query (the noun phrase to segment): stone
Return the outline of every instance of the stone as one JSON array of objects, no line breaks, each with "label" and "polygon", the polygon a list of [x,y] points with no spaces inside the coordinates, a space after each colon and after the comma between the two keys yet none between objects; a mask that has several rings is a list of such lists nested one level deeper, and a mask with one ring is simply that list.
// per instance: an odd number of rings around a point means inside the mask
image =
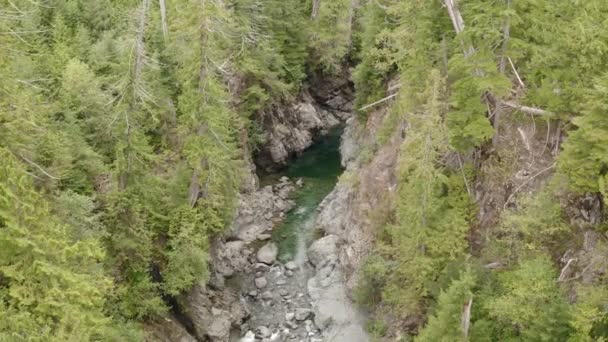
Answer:
[{"label": "stone", "polygon": [[311,102],[304,102],[297,104],[294,108],[298,113],[303,126],[307,130],[311,130],[322,126],[324,124],[319,117],[319,113],[315,107]]},{"label": "stone", "polygon": [[296,181],[296,185],[299,187],[302,187],[304,184],[304,182],[302,178],[300,178]]},{"label": "stone", "polygon": [[282,286],[287,284],[287,281],[284,279],[279,279],[274,283],[278,286]]},{"label": "stone", "polygon": [[227,288],[218,291],[206,286],[202,283],[193,287],[188,294],[185,301],[185,306],[193,323],[195,336],[208,336],[208,340],[212,342],[225,341],[229,340],[230,331],[232,326],[238,326],[248,314],[244,302],[240,300],[240,295],[236,292]]},{"label": "stone", "polygon": [[333,261],[337,260],[338,253],[337,244],[339,240],[337,236],[333,235],[329,235],[315,241],[309,248],[308,251],[308,257],[310,262],[314,265],[318,267],[323,265],[328,261]]},{"label": "stone", "polygon": [[270,267],[270,266],[263,263],[256,263],[254,267],[256,271],[267,271]]},{"label": "stone", "polygon": [[273,298],[273,296],[272,292],[268,291],[264,291],[266,292],[262,293],[262,298],[266,300],[269,300]]},{"label": "stone", "polygon": [[304,321],[308,319],[312,314],[313,316],[313,312],[311,309],[303,308],[297,308],[295,311],[295,319],[298,321]]},{"label": "stone", "polygon": [[258,291],[254,290],[251,291],[247,294],[252,297],[257,297],[258,295]]},{"label": "stone", "polygon": [[266,287],[268,282],[267,281],[265,277],[260,277],[255,279],[255,286],[260,289]]},{"label": "stone", "polygon": [[287,313],[286,312],[285,317],[286,321],[291,321],[295,319],[295,313],[291,312]]},{"label": "stone", "polygon": [[286,276],[291,277],[294,275],[294,272],[290,270],[287,270],[285,273]]},{"label": "stone", "polygon": [[258,240],[265,241],[270,239],[271,238],[271,234],[262,233],[264,234],[259,234],[257,237]]},{"label": "stone", "polygon": [[271,333],[270,329],[268,327],[264,326],[261,326],[257,327],[258,336],[262,338],[266,338],[270,337]]},{"label": "stone", "polygon": [[280,295],[284,297],[289,295],[289,292],[288,291],[284,289],[280,289],[279,292]]},{"label": "stone", "polygon": [[289,261],[284,265],[287,270],[289,270],[293,271],[297,269],[298,268],[297,264],[293,261]]},{"label": "stone", "polygon": [[290,182],[289,181],[289,177],[285,176],[283,176],[278,180],[282,183]]},{"label": "stone", "polygon": [[255,340],[255,333],[252,331],[248,331],[243,338],[240,339],[239,342],[254,342]]},{"label": "stone", "polygon": [[264,263],[270,265],[274,263],[275,262],[278,255],[278,247],[274,242],[270,242],[268,243],[258,250],[257,255],[257,260],[262,263]]},{"label": "stone", "polygon": [[[213,268],[218,276],[223,276],[227,277],[231,276],[236,272],[242,272],[250,265],[248,258],[251,251],[246,247],[246,243],[243,241],[229,241],[227,242],[218,242],[213,250],[217,251],[214,258],[214,266]],[[214,286],[219,285],[218,289],[221,289],[223,286],[220,281],[215,280]]]},{"label": "stone", "polygon": [[225,315],[226,316],[222,315],[211,321],[211,324],[206,327],[206,334],[214,340],[221,340],[226,337],[229,333],[231,326],[231,322],[229,316]]}]

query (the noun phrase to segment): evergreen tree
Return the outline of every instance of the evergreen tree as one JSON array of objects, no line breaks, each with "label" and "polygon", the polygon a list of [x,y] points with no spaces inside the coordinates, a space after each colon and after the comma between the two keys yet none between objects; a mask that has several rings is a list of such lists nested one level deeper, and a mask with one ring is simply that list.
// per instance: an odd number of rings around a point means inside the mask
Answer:
[{"label": "evergreen tree", "polygon": [[0,339],[10,341],[58,341],[99,340],[115,338],[126,340],[137,337],[125,333],[104,311],[105,299],[111,289],[111,282],[103,273],[102,262],[105,254],[96,239],[88,237],[75,240],[73,233],[68,226],[59,222],[51,213],[48,204],[34,189],[27,173],[12,154],[2,147],[0,154],[3,161],[0,171],[0,243],[2,247],[0,253]]},{"label": "evergreen tree", "polygon": [[469,227],[469,209],[470,203],[460,176],[450,176],[449,171],[437,165],[437,161],[449,148],[443,116],[447,108],[445,100],[445,80],[436,69],[430,73],[425,92],[415,95],[421,103],[408,117],[409,129],[400,151],[399,182],[396,209],[396,223],[387,227],[389,241],[386,247],[389,259],[394,259],[394,269],[391,273],[383,294],[387,301],[394,304],[405,314],[419,312],[421,299],[429,295],[429,285],[436,279],[448,262],[462,256],[465,252],[467,243],[465,237]]},{"label": "evergreen tree", "polygon": [[502,327],[495,329],[499,334],[496,338],[500,340],[506,340],[518,338],[528,341],[543,341],[566,340],[572,331],[570,324],[570,311],[566,302],[555,282],[557,275],[550,262],[545,257],[530,258],[524,261],[515,269],[499,276],[501,292],[485,303],[485,307],[488,311],[489,318],[493,319],[495,324]]},{"label": "evergreen tree", "polygon": [[455,341],[460,340],[467,341],[468,332],[463,331],[463,317],[468,313],[470,321],[470,310],[469,306],[472,305],[473,296],[472,289],[475,284],[475,278],[470,269],[465,269],[458,279],[453,280],[449,287],[439,295],[435,313],[430,317],[428,322],[418,335],[415,341]]},{"label": "evergreen tree", "polygon": [[561,172],[567,176],[573,190],[580,192],[601,192],[608,197],[608,119],[605,114],[608,107],[606,100],[608,93],[608,76],[605,75],[596,81],[594,89],[590,91],[585,101],[585,108],[581,117],[577,117],[573,121],[577,128],[569,136],[564,146],[564,150],[559,159],[559,167]]}]

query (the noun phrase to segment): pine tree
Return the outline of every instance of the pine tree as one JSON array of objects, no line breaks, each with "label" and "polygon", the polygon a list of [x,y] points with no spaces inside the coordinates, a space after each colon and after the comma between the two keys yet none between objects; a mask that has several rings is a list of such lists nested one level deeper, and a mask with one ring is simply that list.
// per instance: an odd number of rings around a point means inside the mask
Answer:
[{"label": "pine tree", "polygon": [[429,296],[429,284],[435,280],[449,261],[462,256],[465,252],[467,244],[465,237],[469,228],[468,215],[470,204],[460,175],[451,176],[448,170],[438,166],[437,162],[449,149],[443,115],[447,109],[445,98],[445,80],[436,69],[430,73],[425,92],[415,95],[422,104],[408,116],[409,129],[400,151],[401,155],[399,167],[399,187],[396,200],[396,223],[387,227],[389,242],[387,249],[389,259],[394,259],[394,267],[382,296],[389,302],[394,304],[404,314],[419,312],[421,299]]},{"label": "pine tree", "polygon": [[104,313],[105,299],[111,289],[111,281],[103,275],[102,264],[104,253],[97,240],[89,238],[74,240],[73,232],[51,214],[48,203],[34,190],[29,175],[10,152],[2,148],[0,154],[3,162],[0,168],[0,243],[3,247],[0,252],[0,339],[14,341],[66,341],[103,339],[110,336],[118,337],[119,333],[111,318]]},{"label": "pine tree", "polygon": [[470,312],[473,301],[473,296],[472,289],[475,285],[476,280],[470,269],[465,269],[458,279],[453,280],[449,287],[439,295],[436,309],[434,314],[430,317],[428,322],[425,327],[421,330],[415,341],[427,341],[431,342],[436,341],[450,341],[467,340],[468,331],[463,331],[463,324],[468,325],[468,320],[470,320]]},{"label": "pine tree", "polygon": [[590,91],[585,101],[585,108],[581,117],[572,120],[577,127],[569,136],[564,146],[564,150],[559,159],[559,170],[567,176],[572,189],[578,192],[603,192],[606,197],[608,193],[607,185],[608,181],[608,120],[605,113],[608,108],[606,100],[608,93],[608,75],[605,75],[596,81],[595,88]]},{"label": "pine tree", "polygon": [[535,341],[543,341],[566,340],[572,329],[569,323],[570,317],[570,311],[566,302],[555,282],[557,275],[551,264],[546,257],[541,256],[525,260],[515,269],[500,276],[500,284],[503,292],[485,303],[489,316],[495,320],[496,324],[503,325],[502,329],[497,329],[501,334],[498,339],[520,338],[524,340]]}]

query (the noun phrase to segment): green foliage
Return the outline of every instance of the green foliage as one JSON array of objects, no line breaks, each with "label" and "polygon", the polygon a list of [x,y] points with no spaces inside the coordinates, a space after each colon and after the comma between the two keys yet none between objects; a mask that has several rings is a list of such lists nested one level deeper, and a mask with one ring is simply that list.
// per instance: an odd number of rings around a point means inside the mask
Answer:
[{"label": "green foliage", "polygon": [[499,277],[500,291],[495,297],[484,303],[484,307],[488,312],[489,317],[494,320],[497,326],[501,326],[499,339],[504,340],[520,336],[523,340],[536,341],[544,341],[565,340],[571,332],[571,327],[569,323],[570,317],[568,306],[562,294],[555,281],[557,275],[549,260],[543,257],[536,257],[524,261],[514,270],[504,273]]},{"label": "green foliage", "polygon": [[382,299],[381,294],[387,278],[388,267],[385,259],[383,259],[380,255],[372,254],[365,262],[360,272],[360,279],[355,290],[354,297],[358,304],[368,308],[373,308],[380,303]]},{"label": "green foliage", "polygon": [[582,116],[572,120],[578,128],[570,133],[559,160],[559,170],[567,176],[572,189],[578,192],[602,192],[606,197],[606,188],[608,165],[608,120],[606,113],[608,106],[606,99],[608,95],[608,74],[596,81],[596,85],[585,98],[585,108]]},{"label": "green foliage", "polygon": [[[100,284],[96,277],[82,285],[99,288],[91,302],[104,303],[112,316],[139,320],[162,314],[168,309],[162,298],[179,295],[208,276],[208,246],[210,237],[221,232],[232,221],[243,170],[242,134],[250,127],[258,127],[249,118],[271,104],[294,96],[303,82],[309,55],[309,30],[305,4],[300,1],[267,1],[237,0],[225,2],[188,2],[167,0],[167,35],[163,31],[158,3],[153,1],[59,0],[48,6],[26,0],[0,1],[0,31],[17,33],[0,36],[0,74],[0,146],[25,166],[22,170],[35,179],[35,188],[52,206],[53,221],[65,228],[67,241],[78,246],[84,241],[103,246],[108,254],[94,254],[99,268],[116,281]],[[323,15],[332,26],[333,7]],[[14,308],[10,307],[6,322],[12,322]],[[1,262],[13,263],[2,255]]]},{"label": "green foliage", "polygon": [[391,17],[385,8],[381,7],[375,2],[370,1],[360,10],[363,14],[361,16],[359,25],[362,29],[357,34],[359,35],[360,45],[357,58],[360,60],[355,69],[353,75],[356,91],[356,97],[355,108],[360,108],[365,105],[383,97],[384,93],[383,87],[387,77],[390,72],[395,70],[395,60],[392,56],[395,52],[395,43],[393,40],[392,30],[395,24],[391,24],[395,18]]},{"label": "green foliage", "polygon": [[350,51],[352,31],[352,25],[354,20],[355,12],[352,0],[335,0],[333,1],[320,1],[317,16],[313,19],[312,24],[315,28],[311,31],[309,44],[311,49],[313,50],[311,58],[313,66],[322,68],[330,72],[339,70],[344,63],[344,59]]},{"label": "green foliage", "polygon": [[388,238],[383,250],[391,266],[383,293],[383,299],[392,304],[404,315],[420,312],[421,299],[427,297],[432,285],[449,261],[458,258],[465,253],[467,244],[465,237],[469,227],[471,205],[460,174],[451,175],[449,171],[439,166],[437,162],[449,149],[445,126],[442,118],[447,108],[445,100],[445,81],[435,69],[429,76],[426,90],[417,96],[421,99],[426,99],[414,114],[408,115],[409,128],[402,146],[399,164],[399,187],[396,200],[396,222],[386,228]]},{"label": "green foliage", "polygon": [[208,279],[207,262],[208,241],[202,237],[209,233],[208,230],[213,230],[213,226],[221,226],[221,218],[216,215],[209,217],[208,215],[205,221],[202,221],[199,213],[188,206],[183,206],[175,211],[171,220],[168,235],[170,240],[169,245],[170,250],[167,254],[167,266],[163,273],[166,274],[165,279],[165,291],[172,295],[176,295],[194,285],[196,281]]},{"label": "green foliage", "polygon": [[[452,68],[462,68],[463,72],[455,72],[457,81],[452,84],[450,101],[452,107],[447,116],[451,144],[458,150],[465,151],[484,142],[492,137],[494,130],[485,115],[488,107],[482,101],[481,94],[490,89],[483,89],[480,84],[481,80],[480,78],[471,74],[474,72],[470,66],[452,66]],[[467,61],[461,60],[453,63],[454,64],[463,63],[468,65]]]},{"label": "green foliage", "polygon": [[585,285],[581,285],[576,288],[578,296],[577,302],[574,306],[572,314],[571,324],[575,331],[568,340],[573,342],[606,341],[608,334],[608,289],[605,287],[600,287]]},{"label": "green foliage", "polygon": [[430,317],[428,322],[425,327],[421,330],[415,341],[449,341],[466,340],[462,326],[463,307],[469,303],[473,296],[472,290],[476,283],[476,279],[471,270],[467,268],[462,273],[459,278],[454,280],[447,289],[439,295],[437,307],[435,313]]},{"label": "green foliage", "polygon": [[497,243],[493,244],[492,253],[497,257],[504,257],[508,260],[515,261],[519,257],[542,251],[549,253],[558,248],[564,234],[571,230],[565,219],[559,200],[549,187],[533,196],[521,199],[518,210],[510,210],[505,212],[501,221],[498,235],[496,239]]},{"label": "green foliage", "polygon": [[96,239],[89,237],[75,238],[71,227],[59,222],[51,213],[48,204],[34,189],[24,169],[6,149],[2,148],[0,153],[3,163],[0,169],[0,241],[2,247],[0,254],[0,339],[14,341],[60,341],[97,340],[112,335],[119,335],[112,319],[103,312],[105,297],[111,289],[111,282],[103,273],[100,263],[104,256],[104,252]]}]

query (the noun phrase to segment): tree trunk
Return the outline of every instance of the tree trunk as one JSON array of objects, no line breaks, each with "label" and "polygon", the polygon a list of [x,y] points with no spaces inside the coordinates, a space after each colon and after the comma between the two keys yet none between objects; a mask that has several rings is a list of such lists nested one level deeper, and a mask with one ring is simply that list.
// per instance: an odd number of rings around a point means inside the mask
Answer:
[{"label": "tree trunk", "polygon": [[164,39],[166,40],[168,35],[168,28],[166,10],[166,5],[165,0],[159,0],[160,13],[161,17],[161,23],[163,34]]},{"label": "tree trunk", "polygon": [[[201,172],[209,167],[206,156],[201,156],[199,164],[195,168],[192,175],[189,188],[189,202],[191,207],[195,206],[199,198],[203,197],[204,198],[208,196],[207,185],[201,190],[201,183],[200,176]],[[208,36],[208,27],[207,21],[203,18],[200,28],[201,60],[201,65],[199,71],[199,92],[203,102],[205,101],[206,95],[207,69],[207,62],[205,54],[207,46]],[[206,122],[201,122],[196,133],[199,136],[207,135],[208,127]],[[203,10],[204,12],[205,0],[202,1]]]},{"label": "tree trunk", "polygon": [[139,84],[142,72],[145,53],[145,44],[144,40],[145,30],[147,18],[147,14],[150,4],[150,0],[142,0],[142,7],[141,11],[139,15],[139,22],[136,34],[135,45],[135,60],[133,72],[133,82],[134,100],[137,99],[138,89]]},{"label": "tree trunk", "polygon": [[311,19],[313,19],[313,20],[317,18],[320,8],[320,1],[322,0],[312,0],[312,6]]},{"label": "tree trunk", "polygon": [[470,298],[468,302],[465,304],[463,308],[463,312],[461,320],[461,326],[462,332],[464,336],[464,339],[467,340],[470,326],[471,311],[473,300],[473,298]]},{"label": "tree trunk", "polygon": [[147,14],[150,4],[150,0],[142,0],[142,4],[136,33],[135,38],[135,58],[131,81],[132,91],[132,99],[127,110],[125,112],[125,121],[126,125],[125,134],[125,139],[126,145],[123,151],[125,162],[125,164],[119,174],[119,189],[124,190],[128,186],[129,175],[131,171],[132,148],[131,139],[131,133],[130,112],[135,110],[139,98],[140,84],[145,54],[145,43],[144,38],[147,19]]}]

